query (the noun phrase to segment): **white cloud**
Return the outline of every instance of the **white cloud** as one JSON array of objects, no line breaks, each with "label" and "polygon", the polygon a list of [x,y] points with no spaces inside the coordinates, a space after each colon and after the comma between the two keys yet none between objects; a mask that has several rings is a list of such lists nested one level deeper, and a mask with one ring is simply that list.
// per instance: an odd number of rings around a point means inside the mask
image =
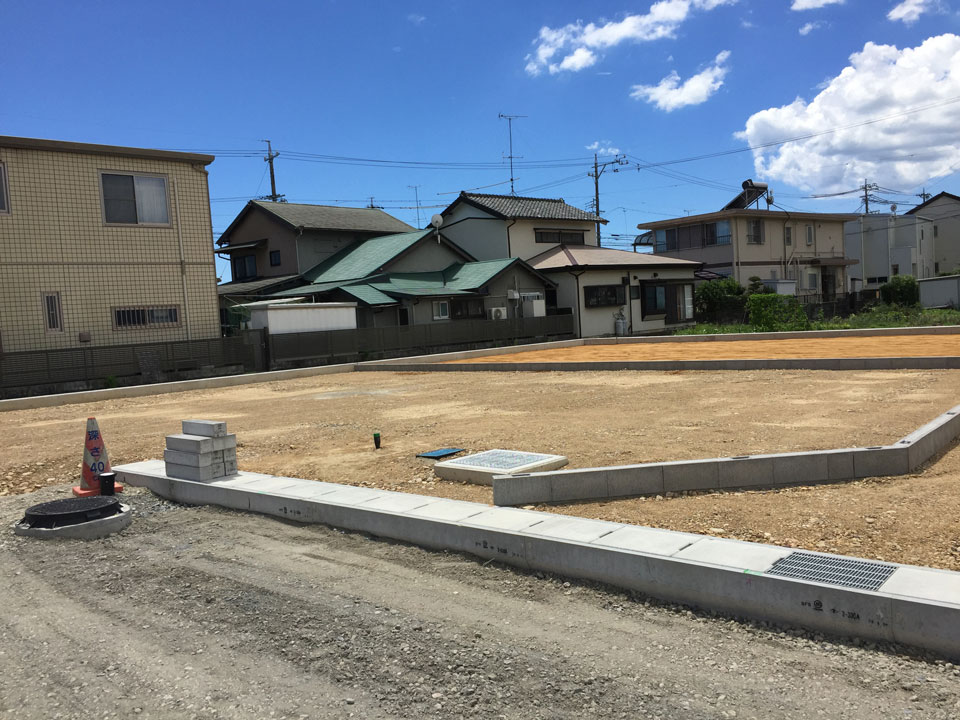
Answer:
[{"label": "white cloud", "polygon": [[[895,46],[867,43],[862,50],[850,56],[850,63],[808,103],[799,97],[787,106],[770,108],[753,114],[737,137],[753,146],[840,128],[834,132],[754,151],[754,166],[759,177],[783,181],[799,188],[821,192],[845,191],[862,183],[865,178],[892,186],[912,187],[952,171],[951,166],[960,162],[960,139],[955,130],[960,124],[960,103],[953,102],[917,112],[896,116],[904,111],[960,97],[960,36],[945,34],[925,40],[919,47],[899,49]],[[892,115],[889,119],[855,127],[849,126]]]},{"label": "white cloud", "polygon": [[901,21],[908,25],[912,24],[918,20],[921,14],[932,9],[935,3],[931,0],[903,0],[888,12],[887,18],[892,21]]},{"label": "white cloud", "polygon": [[653,104],[659,109],[669,112],[686,106],[701,104],[711,97],[722,85],[728,69],[724,64],[730,55],[730,51],[722,51],[716,57],[711,65],[681,83],[681,77],[674,71],[665,77],[656,85],[634,85],[630,96]]},{"label": "white cloud", "polygon": [[832,4],[843,4],[846,0],[793,0],[790,10],[799,11],[815,9],[819,9]]},{"label": "white cloud", "polygon": [[584,148],[595,153],[600,156],[615,156],[620,154],[620,148],[612,146],[609,140],[600,140],[594,142]]},{"label": "white cloud", "polygon": [[589,23],[585,25],[580,20],[559,28],[542,27],[533,43],[535,47],[534,51],[526,56],[525,71],[534,77],[545,70],[554,74],[564,71],[577,71],[595,64],[598,60],[597,51],[614,47],[626,41],[645,42],[674,37],[679,26],[696,10],[708,11],[720,6],[734,4],[738,0],[660,0],[651,5],[645,14],[626,15],[622,20],[606,22],[602,24]]},{"label": "white cloud", "polygon": [[801,27],[800,27],[798,31],[801,36],[805,36],[812,32],[812,31],[822,27],[823,23],[819,22],[808,22]]},{"label": "white cloud", "polygon": [[418,26],[425,22],[426,18],[424,15],[416,14],[417,13],[412,13],[407,16],[407,20],[413,24]]}]

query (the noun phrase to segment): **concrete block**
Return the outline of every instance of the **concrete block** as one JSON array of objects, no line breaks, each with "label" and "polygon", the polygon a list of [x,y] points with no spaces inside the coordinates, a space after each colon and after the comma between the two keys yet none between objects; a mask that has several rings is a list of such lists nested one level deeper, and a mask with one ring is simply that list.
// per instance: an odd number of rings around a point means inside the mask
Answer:
[{"label": "concrete block", "polygon": [[236,448],[236,435],[232,434],[221,437],[208,437],[184,434],[175,434],[166,436],[166,449],[199,454]]},{"label": "concrete block", "polygon": [[409,515],[431,520],[454,523],[464,521],[489,509],[488,506],[477,503],[444,499],[409,511]]},{"label": "concrete block", "polygon": [[621,524],[597,520],[595,520],[559,516],[545,520],[523,530],[523,534],[559,539],[573,542],[588,543],[593,542],[625,526]]},{"label": "concrete block", "polygon": [[790,549],[718,538],[704,538],[675,553],[674,558],[694,561],[729,567],[739,570],[750,570],[756,572],[765,572],[778,560],[794,551]]},{"label": "concrete block", "polygon": [[537,503],[551,502],[553,476],[536,474],[519,474],[515,475],[495,476],[493,480],[493,501],[496,506],[510,506]]},{"label": "concrete block", "polygon": [[828,478],[831,482],[855,479],[853,455],[854,449],[836,449],[838,450],[822,451],[819,452],[827,457],[828,469]]},{"label": "concrete block", "polygon": [[717,462],[719,488],[768,487],[774,486],[774,462],[772,458],[761,456],[721,458]]},{"label": "concrete block", "polygon": [[173,450],[164,450],[164,460],[167,462],[182,465],[188,465],[194,467],[204,467],[218,463],[223,463],[223,459],[222,452],[214,452],[197,454],[188,452]]},{"label": "concrete block", "polygon": [[773,459],[774,485],[796,485],[821,483],[830,480],[829,469],[829,457],[826,453],[814,451],[806,453],[798,453],[776,454],[768,456]]},{"label": "concrete block", "polygon": [[550,475],[550,502],[561,502],[598,498],[608,497],[607,479],[609,474],[608,469],[604,468],[598,469],[592,468],[579,471],[563,472]]},{"label": "concrete block", "polygon": [[402,513],[434,503],[438,502],[438,499],[430,496],[413,495],[404,493],[387,493],[362,503],[359,507],[366,510],[375,510],[396,513]]},{"label": "concrete block", "polygon": [[885,446],[868,448],[857,448],[852,451],[854,463],[854,474],[855,478],[878,477],[906,474],[909,472],[909,456],[907,447]]},{"label": "concrete block", "polygon": [[206,482],[225,475],[224,467],[222,463],[208,465],[204,467],[195,467],[187,465],[183,465],[167,462],[165,465],[165,471],[166,475],[175,478],[190,480],[198,482]]},{"label": "concrete block", "polygon": [[665,492],[673,492],[689,490],[698,490],[719,489],[718,459],[702,460],[681,461],[662,463],[663,479]]},{"label": "concrete block", "polygon": [[183,434],[210,437],[222,437],[227,435],[227,427],[226,422],[206,420],[183,420],[181,423]]},{"label": "concrete block", "polygon": [[645,464],[639,465],[627,466],[623,468],[607,468],[607,497],[612,498],[645,495],[656,495],[664,492],[664,479],[663,468],[661,464]]},{"label": "concrete block", "polygon": [[525,529],[543,520],[543,514],[510,508],[493,508],[472,516],[460,522],[469,526],[495,530],[517,531]]},{"label": "concrete block", "polygon": [[595,544],[615,549],[659,555],[669,556],[700,540],[703,536],[659,529],[635,526],[624,526],[594,541]]},{"label": "concrete block", "polygon": [[224,473],[226,475],[235,475],[238,469],[236,458],[232,460],[227,460],[223,461]]}]

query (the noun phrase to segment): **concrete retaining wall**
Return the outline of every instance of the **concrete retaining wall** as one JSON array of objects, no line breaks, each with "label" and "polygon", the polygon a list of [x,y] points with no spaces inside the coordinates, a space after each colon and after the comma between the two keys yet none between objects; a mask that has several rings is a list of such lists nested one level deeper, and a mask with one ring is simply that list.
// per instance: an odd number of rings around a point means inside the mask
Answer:
[{"label": "concrete retaining wall", "polygon": [[884,446],[748,456],[551,471],[494,477],[494,503],[499,506],[605,499],[695,490],[754,489],[848,481],[860,478],[909,474],[952,444],[960,434],[960,404],[893,444]]},{"label": "concrete retaining wall", "polygon": [[[542,570],[635,590],[657,598],[733,614],[805,627],[832,634],[898,642],[935,651],[951,658],[960,657],[960,573],[891,564],[889,577],[874,591],[768,574],[774,563],[792,553],[791,549],[657,529],[431,497],[249,473],[207,484],[165,477],[160,460],[115,467],[121,482],[147,487],[163,497],[190,504],[209,504],[353,530],[436,549],[457,551],[531,570]],[[812,553],[816,557],[840,561],[837,556]]]}]

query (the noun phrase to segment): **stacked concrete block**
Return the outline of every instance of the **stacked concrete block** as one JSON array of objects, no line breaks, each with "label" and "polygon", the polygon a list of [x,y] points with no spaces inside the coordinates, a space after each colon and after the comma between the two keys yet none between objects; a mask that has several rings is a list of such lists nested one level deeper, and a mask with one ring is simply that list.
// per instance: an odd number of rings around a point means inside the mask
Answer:
[{"label": "stacked concrete block", "polygon": [[166,473],[168,477],[204,482],[237,474],[236,435],[227,433],[226,422],[203,420],[183,420],[182,425],[182,433],[167,436],[164,457]]}]

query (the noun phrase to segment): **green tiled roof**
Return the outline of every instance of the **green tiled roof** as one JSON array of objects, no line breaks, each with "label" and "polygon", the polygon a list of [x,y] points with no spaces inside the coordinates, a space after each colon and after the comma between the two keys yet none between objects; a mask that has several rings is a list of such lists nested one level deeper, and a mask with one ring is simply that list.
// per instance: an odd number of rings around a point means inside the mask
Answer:
[{"label": "green tiled roof", "polygon": [[453,289],[439,285],[423,287],[411,286],[398,286],[391,283],[378,283],[372,286],[374,289],[388,293],[392,295],[417,297],[424,296],[442,296],[463,295],[472,294],[470,291]]},{"label": "green tiled roof", "polygon": [[396,300],[385,294],[375,287],[367,284],[351,285],[343,286],[339,289],[370,305],[389,305],[396,304]]},{"label": "green tiled roof", "polygon": [[339,287],[341,283],[331,282],[326,283],[317,283],[305,285],[273,293],[270,293],[270,297],[288,297],[325,292]]},{"label": "green tiled roof", "polygon": [[365,278],[375,273],[384,265],[414,245],[424,237],[435,231],[431,229],[376,237],[348,247],[340,251],[303,274],[304,279],[312,283],[340,282]]},{"label": "green tiled roof", "polygon": [[501,272],[517,261],[517,258],[504,258],[487,261],[482,261],[453,265],[447,268],[443,273],[445,284],[448,288],[457,289],[476,289],[485,285]]}]

